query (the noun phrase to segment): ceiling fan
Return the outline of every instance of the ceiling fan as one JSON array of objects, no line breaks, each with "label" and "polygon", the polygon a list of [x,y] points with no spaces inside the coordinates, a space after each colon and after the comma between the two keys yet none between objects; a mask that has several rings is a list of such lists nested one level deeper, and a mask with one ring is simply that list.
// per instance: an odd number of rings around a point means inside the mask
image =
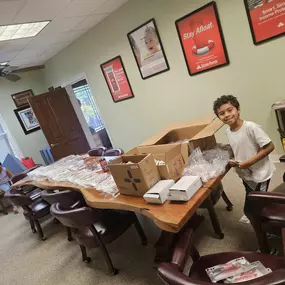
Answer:
[{"label": "ceiling fan", "polygon": [[18,75],[14,73],[20,73],[25,72],[42,69],[46,66],[42,65],[40,65],[32,66],[24,68],[20,68],[16,66],[10,66],[7,61],[4,63],[0,63],[0,77],[2,77],[12,82],[16,82],[20,80],[22,78]]}]

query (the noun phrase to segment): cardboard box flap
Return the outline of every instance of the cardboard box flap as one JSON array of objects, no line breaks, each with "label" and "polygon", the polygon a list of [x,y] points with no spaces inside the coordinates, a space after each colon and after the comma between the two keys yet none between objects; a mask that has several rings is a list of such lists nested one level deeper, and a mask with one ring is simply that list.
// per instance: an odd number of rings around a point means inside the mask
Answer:
[{"label": "cardboard box flap", "polygon": [[161,160],[167,162],[169,161],[178,155],[181,154],[181,144],[165,144],[167,145],[162,145],[142,146],[136,147],[130,150],[126,153],[125,152],[124,157],[130,155],[143,155],[152,154],[153,158],[157,160]]},{"label": "cardboard box flap", "polygon": [[175,129],[178,129],[191,126],[207,125],[209,124],[216,119],[216,116],[214,115],[206,115],[208,116],[203,116],[205,117],[190,119],[192,120],[182,122],[174,123],[168,126],[165,130],[169,130],[168,131]]},{"label": "cardboard box flap", "polygon": [[[129,161],[134,163],[135,164],[139,164],[143,162],[148,156],[146,155],[138,154],[134,156],[130,154],[128,155],[121,156],[116,159],[109,162],[110,165],[119,165],[125,163],[126,163]],[[129,164],[125,164],[127,165]]]},{"label": "cardboard box flap", "polygon": [[212,136],[213,135],[224,125],[217,117],[215,120],[214,120],[207,126],[191,139],[191,140],[195,140]]},{"label": "cardboard box flap", "polygon": [[145,142],[139,145],[139,146],[152,145],[156,144],[157,142],[160,138],[165,136],[170,131],[166,130],[162,130],[160,131],[155,135],[146,140]]},{"label": "cardboard box flap", "polygon": [[181,147],[179,144],[173,145],[174,144],[170,144],[166,145],[162,145],[146,146],[142,146],[138,148],[139,152],[142,154],[147,154],[151,153],[153,155],[154,159],[161,160],[166,162],[169,161],[178,155],[181,154]]}]

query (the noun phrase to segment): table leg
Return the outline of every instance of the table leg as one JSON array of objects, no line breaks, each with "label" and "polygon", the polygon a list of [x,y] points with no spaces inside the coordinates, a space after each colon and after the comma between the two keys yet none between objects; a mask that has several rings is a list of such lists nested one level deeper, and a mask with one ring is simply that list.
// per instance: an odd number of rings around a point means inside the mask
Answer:
[{"label": "table leg", "polygon": [[222,239],[224,238],[224,234],[222,232],[218,218],[212,201],[211,195],[210,194],[207,198],[206,203],[209,214],[215,233],[217,237],[217,238]]},{"label": "table leg", "polygon": [[[177,237],[178,237],[179,233],[174,233],[163,231],[162,231],[161,235],[155,245],[156,251],[154,262],[158,263],[165,262],[170,262],[172,257],[173,251],[172,253],[173,245]],[[185,228],[190,227],[195,231],[204,220],[204,217],[201,215],[197,215],[197,213],[195,213],[180,231],[180,232],[185,229]]]}]

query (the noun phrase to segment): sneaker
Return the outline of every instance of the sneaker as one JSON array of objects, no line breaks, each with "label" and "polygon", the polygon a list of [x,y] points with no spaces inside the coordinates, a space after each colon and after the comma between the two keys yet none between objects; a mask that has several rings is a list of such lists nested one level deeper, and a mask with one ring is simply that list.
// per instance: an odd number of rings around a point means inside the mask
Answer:
[{"label": "sneaker", "polygon": [[15,205],[13,208],[13,212],[16,214],[20,213],[19,212],[17,207]]},{"label": "sneaker", "polygon": [[246,224],[250,224],[250,220],[248,219],[246,215],[243,215],[239,221],[240,222]]}]

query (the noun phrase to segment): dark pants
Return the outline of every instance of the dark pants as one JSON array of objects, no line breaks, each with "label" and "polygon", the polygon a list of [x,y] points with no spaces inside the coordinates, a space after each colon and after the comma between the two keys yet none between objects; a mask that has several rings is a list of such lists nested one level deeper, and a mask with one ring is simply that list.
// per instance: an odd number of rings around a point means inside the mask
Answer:
[{"label": "dark pants", "polygon": [[246,194],[245,198],[244,211],[245,215],[247,215],[249,207],[248,194],[251,192],[256,191],[260,191],[267,192],[269,187],[270,181],[270,179],[264,182],[258,183],[255,190],[253,190],[244,180],[243,183],[245,188]]}]

